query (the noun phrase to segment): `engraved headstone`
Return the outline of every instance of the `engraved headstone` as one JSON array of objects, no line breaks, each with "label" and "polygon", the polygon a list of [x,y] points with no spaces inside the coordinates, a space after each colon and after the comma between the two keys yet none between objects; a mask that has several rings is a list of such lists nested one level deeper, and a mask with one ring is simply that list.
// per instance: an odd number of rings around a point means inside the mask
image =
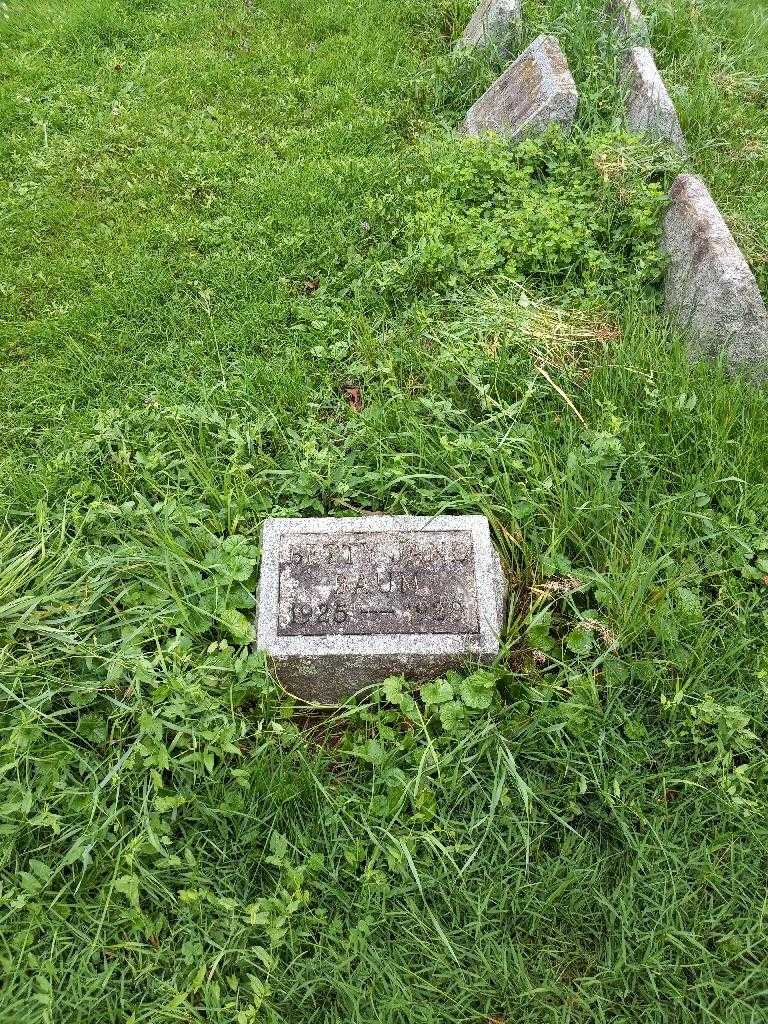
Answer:
[{"label": "engraved headstone", "polygon": [[567,128],[573,124],[578,104],[578,93],[565,56],[555,36],[541,35],[524,51],[471,107],[465,117],[460,130],[467,134],[477,135],[485,131],[494,131],[513,139],[544,130],[552,123],[558,123]]},{"label": "engraved headstone", "polygon": [[697,357],[715,355],[724,351],[729,369],[745,371],[758,378],[768,377],[768,312],[754,275],[703,181],[695,175],[682,174],[674,182],[670,192],[670,205],[665,216],[663,228],[664,247],[669,259],[665,285],[665,302],[668,311],[688,333],[693,355]]},{"label": "engraved headstone", "polygon": [[302,699],[331,703],[395,674],[426,680],[465,663],[490,662],[498,655],[506,588],[499,559],[492,545],[487,518],[480,516],[369,516],[361,518],[269,519],[264,524],[256,647],[265,652],[275,676],[287,689]]}]

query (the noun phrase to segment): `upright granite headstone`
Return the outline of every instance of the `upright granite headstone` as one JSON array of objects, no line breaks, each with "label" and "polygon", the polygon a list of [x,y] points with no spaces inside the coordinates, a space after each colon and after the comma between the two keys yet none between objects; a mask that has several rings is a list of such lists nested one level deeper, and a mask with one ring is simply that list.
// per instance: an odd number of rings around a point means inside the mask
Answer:
[{"label": "upright granite headstone", "polygon": [[685,140],[676,110],[656,65],[653,55],[647,47],[631,47],[626,56],[623,71],[624,82],[627,90],[627,124],[633,132],[648,134],[672,144],[682,153],[686,152]]},{"label": "upright granite headstone", "polygon": [[512,29],[520,25],[522,0],[481,0],[458,42],[458,48],[481,47],[496,47],[504,54],[508,54],[509,39]]},{"label": "upright granite headstone", "polygon": [[682,174],[675,180],[670,193],[671,203],[664,220],[664,247],[669,258],[665,287],[666,308],[689,334],[695,356],[715,355],[724,351],[731,370],[744,370],[755,376],[765,377],[768,370],[768,313],[754,275],[702,180],[692,174]]},{"label": "upright granite headstone", "polygon": [[542,131],[555,122],[567,127],[573,123],[578,103],[578,94],[566,59],[555,36],[541,35],[523,52],[474,104],[466,114],[461,130],[466,134],[477,135],[484,131],[495,131],[514,139],[535,132]]},{"label": "upright granite headstone", "polygon": [[469,662],[490,662],[498,655],[506,592],[503,571],[491,541],[487,518],[480,516],[372,516],[360,518],[268,519],[264,525],[256,648],[266,653],[275,676],[290,692],[306,700],[331,704],[370,684],[400,673],[411,679],[427,679]]}]

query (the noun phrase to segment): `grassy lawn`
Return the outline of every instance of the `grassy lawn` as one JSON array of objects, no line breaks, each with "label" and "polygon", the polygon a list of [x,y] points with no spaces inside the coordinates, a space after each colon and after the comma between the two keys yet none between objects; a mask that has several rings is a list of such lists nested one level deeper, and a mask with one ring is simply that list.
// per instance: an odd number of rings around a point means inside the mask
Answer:
[{"label": "grassy lawn", "polygon": [[[176,1022],[322,1024],[760,1024],[768,1012],[766,755],[768,679],[768,432],[763,394],[714,366],[691,366],[660,313],[659,217],[676,158],[622,132],[616,61],[598,0],[527,0],[522,45],[544,29],[558,32],[583,95],[576,131],[517,146],[456,138],[454,125],[499,69],[489,57],[450,51],[473,6],[464,0],[33,0],[0,6],[0,724],[0,1023],[61,1024]],[[267,516],[367,513],[487,513],[513,589],[508,629],[499,664],[411,692],[400,680],[325,714],[293,706],[249,649],[261,521]],[[767,288],[768,21],[760,0],[646,0],[659,65],[677,101],[692,156]]]}]

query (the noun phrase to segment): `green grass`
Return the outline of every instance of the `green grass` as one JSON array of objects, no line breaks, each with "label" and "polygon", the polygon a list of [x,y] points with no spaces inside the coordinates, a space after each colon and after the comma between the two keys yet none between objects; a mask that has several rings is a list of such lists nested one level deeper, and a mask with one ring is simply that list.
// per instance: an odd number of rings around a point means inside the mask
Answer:
[{"label": "green grass", "polygon": [[[691,366],[659,313],[658,221],[675,158],[622,134],[615,54],[593,4],[529,1],[523,43],[545,28],[559,31],[584,97],[575,134],[517,147],[457,140],[452,126],[497,70],[491,59],[449,51],[471,5],[422,1],[37,2],[0,9],[0,173],[2,177],[0,473],[4,529],[0,537],[0,948],[1,1024],[175,1021],[308,1024],[761,1023],[768,1012],[766,765],[768,436],[762,393],[714,366]],[[329,715],[294,707],[248,648],[261,523],[267,516],[482,511],[490,517],[514,594],[500,663],[411,695],[397,680]],[[693,155],[764,283],[765,19],[758,6],[648,2],[659,64],[678,102]],[[359,386],[365,407],[356,413],[343,393]]]}]

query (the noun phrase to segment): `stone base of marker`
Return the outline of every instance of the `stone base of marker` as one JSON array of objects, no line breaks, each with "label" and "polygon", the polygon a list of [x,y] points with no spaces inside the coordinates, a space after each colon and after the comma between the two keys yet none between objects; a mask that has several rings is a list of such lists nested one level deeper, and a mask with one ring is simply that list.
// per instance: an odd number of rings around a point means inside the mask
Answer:
[{"label": "stone base of marker", "polygon": [[413,680],[429,679],[466,664],[489,663],[497,656],[505,613],[506,585],[499,558],[492,545],[487,518],[480,516],[380,516],[359,518],[271,519],[264,523],[256,648],[264,652],[277,679],[298,698],[320,703],[336,703],[364,687],[400,673]]},{"label": "stone base of marker", "polygon": [[669,257],[665,288],[666,309],[688,333],[694,356],[712,356],[725,353],[730,370],[745,370],[756,376],[765,377],[768,370],[768,313],[754,275],[702,180],[692,174],[682,174],[675,180],[670,193],[671,204],[664,218],[664,247]]},{"label": "stone base of marker", "polygon": [[685,139],[674,104],[661,77],[652,54],[648,48],[636,46],[627,52],[623,70],[623,78],[627,93],[627,124],[633,132],[648,134],[673,145],[682,153],[686,152]]},{"label": "stone base of marker", "polygon": [[555,36],[541,35],[523,52],[475,103],[466,114],[461,130],[466,134],[477,135],[484,131],[498,132],[510,138],[518,138],[531,133],[543,131],[553,122],[569,128],[574,120],[578,103],[578,93],[566,59]]},{"label": "stone base of marker", "polygon": [[488,47],[496,47],[502,54],[509,55],[509,37],[514,29],[519,27],[521,22],[521,8],[522,0],[482,0],[457,43],[457,48]]}]

